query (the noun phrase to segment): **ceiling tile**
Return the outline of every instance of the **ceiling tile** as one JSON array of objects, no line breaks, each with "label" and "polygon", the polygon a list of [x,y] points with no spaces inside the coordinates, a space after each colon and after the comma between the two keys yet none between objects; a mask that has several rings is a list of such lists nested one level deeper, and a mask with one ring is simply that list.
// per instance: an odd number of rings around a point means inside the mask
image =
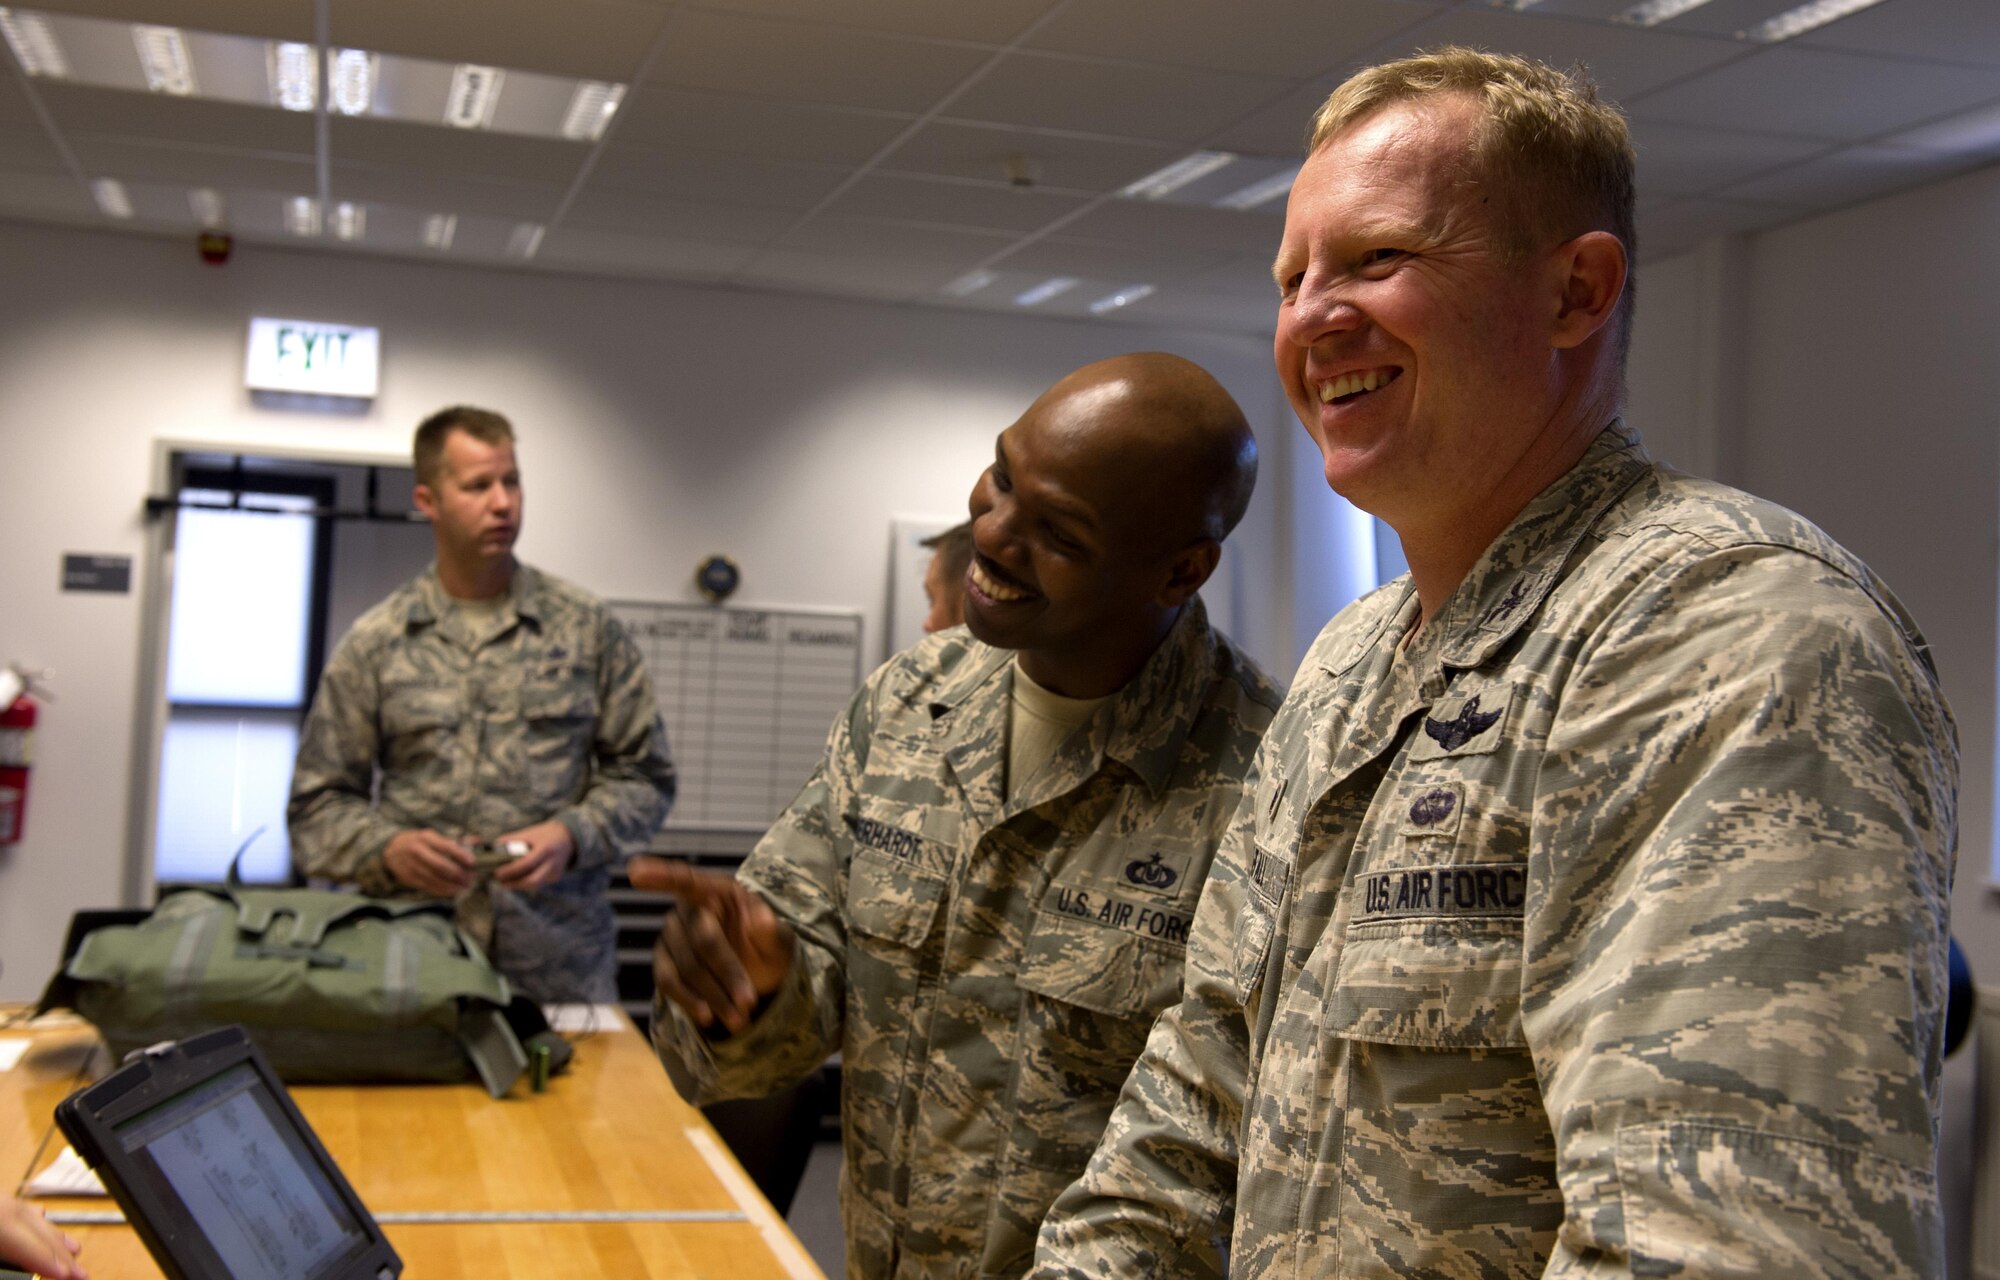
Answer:
[{"label": "ceiling tile", "polygon": [[869,299],[896,300],[935,296],[940,288],[959,273],[961,267],[933,261],[915,261],[896,256],[852,256],[830,257],[824,254],[779,249],[761,255],[732,279],[745,284]]},{"label": "ceiling tile", "polygon": [[166,7],[161,0],[33,0],[23,8],[136,23],[170,23],[186,30],[236,34],[293,40],[311,40],[314,34],[315,0],[174,0]]},{"label": "ceiling tile", "polygon": [[1972,158],[1985,159],[2000,154],[2000,101],[1933,121],[1904,132],[1890,135],[1882,140],[1885,144],[1948,152]]},{"label": "ceiling tile", "polygon": [[950,104],[946,114],[952,119],[1053,128],[1133,139],[1192,144],[1205,138],[1283,93],[1286,82],[1268,77],[1108,62],[1037,54],[1012,54]]},{"label": "ceiling tile", "polygon": [[808,21],[875,31],[1002,44],[1009,42],[1055,4],[1055,0],[981,0],[977,3],[938,3],[934,0],[700,0],[700,8],[773,18]]},{"label": "ceiling tile", "polygon": [[1825,151],[1829,144],[1819,140],[1688,126],[1645,120],[1633,122],[1633,137],[1638,159],[1638,189],[1650,195],[1683,196],[1703,194]]},{"label": "ceiling tile", "polygon": [[1731,199],[1791,205],[1801,209],[1825,210],[1850,205],[1951,175],[1971,167],[1979,161],[1926,150],[1873,145],[1863,145],[1844,149],[1728,188],[1718,194]]},{"label": "ceiling tile", "polygon": [[1141,282],[1158,284],[1189,278],[1239,256],[1221,251],[1208,251],[1052,236],[1031,243],[1002,261],[1007,268],[1047,276],[1066,275],[1101,279],[1116,284]]},{"label": "ceiling tile", "polygon": [[796,219],[789,211],[616,192],[586,190],[570,207],[562,225],[632,234],[730,244],[762,245],[780,234]]},{"label": "ceiling tile", "polygon": [[433,213],[485,216],[504,220],[545,222],[553,216],[568,189],[560,185],[501,181],[491,178],[412,172],[406,169],[379,169],[364,165],[336,161],[332,167],[331,184],[333,197],[402,206],[426,215]]},{"label": "ceiling tile", "polygon": [[371,119],[337,117],[331,120],[330,153],[335,160],[428,174],[502,175],[515,180],[567,185],[574,180],[589,153],[586,146],[573,142]]},{"label": "ceiling tile", "polygon": [[1232,255],[1258,253],[1275,254],[1283,228],[1283,202],[1254,211],[1239,211],[1114,198],[1101,204],[1063,228],[1063,234],[1076,238],[1130,242],[1154,246],[1224,251]]},{"label": "ceiling tile", "polygon": [[566,225],[551,233],[536,256],[543,266],[621,273],[634,272],[682,280],[720,279],[746,264],[755,250],[748,246],[630,234],[615,231]]},{"label": "ceiling tile", "polygon": [[[1663,23],[1650,30],[1733,39],[1737,33],[1755,26],[1767,19],[1798,4],[1801,0],[1707,0],[1703,4]],[[1627,0],[1626,4],[1615,6],[1606,18],[1627,11],[1636,0]]]},{"label": "ceiling tile", "polygon": [[630,90],[609,138],[616,144],[649,147],[671,146],[762,159],[858,164],[873,156],[907,127],[912,115],[830,109],[645,83]]},{"label": "ceiling tile", "polygon": [[830,217],[857,217],[938,224],[1016,233],[1031,232],[1083,207],[1086,198],[1011,187],[1003,183],[977,183],[891,176],[866,176],[844,192],[824,210]]},{"label": "ceiling tile", "polygon": [[105,224],[111,222],[98,213],[89,193],[67,173],[42,170],[0,170],[0,215],[96,224]]},{"label": "ceiling tile", "polygon": [[924,126],[882,161],[882,170],[988,180],[1005,177],[1018,156],[1036,185],[1072,192],[1108,194],[1184,155],[1184,148],[1163,144],[1080,138],[1034,130],[934,121]]},{"label": "ceiling tile", "polygon": [[1766,49],[1744,59],[1624,104],[1634,118],[1730,129],[1753,120],[1761,131],[1835,140],[1867,140],[2000,97],[2000,68],[1979,68],[1899,60],[1787,45]]},{"label": "ceiling tile", "polygon": [[1295,78],[1319,75],[1424,22],[1442,5],[1401,0],[1259,0],[1254,21],[1245,21],[1242,11],[1210,0],[1150,0],[1143,22],[1135,22],[1130,0],[1076,0],[1026,42],[1028,48],[1186,67]]},{"label": "ceiling tile", "polygon": [[1016,242],[1018,237],[1010,233],[969,228],[921,227],[870,220],[821,216],[791,231],[773,249],[783,251],[812,252],[868,259],[898,257],[913,261],[950,265],[962,270]]},{"label": "ceiling tile", "polygon": [[[1422,29],[1422,47],[1453,44],[1518,53],[1564,69],[1582,62],[1606,98],[1621,103],[1743,56],[1746,46],[1733,39],[1685,35],[1665,27],[1647,28],[1563,19],[1534,13],[1482,8],[1460,8]],[[1383,52],[1385,56],[1401,56],[1418,51],[1415,44]]]},{"label": "ceiling tile", "polygon": [[23,170],[69,172],[61,155],[41,128],[8,129],[0,126],[0,171]]},{"label": "ceiling tile", "polygon": [[605,146],[588,180],[592,190],[612,190],[804,211],[830,192],[851,170],[845,166],[805,164],[754,159],[677,148],[650,149],[615,143]]},{"label": "ceiling tile", "polygon": [[1302,86],[1278,97],[1205,140],[1204,145],[1216,149],[1297,159],[1304,157],[1313,119],[1338,81],[1328,80]]},{"label": "ceiling tile", "polygon": [[1174,289],[1161,291],[1128,308],[1121,309],[1114,315],[1118,322],[1229,331],[1268,336],[1274,333],[1276,312],[1271,299],[1254,300],[1234,293],[1220,293],[1197,289]]},{"label": "ceiling tile", "polygon": [[37,87],[61,131],[87,132],[120,137],[227,147],[239,150],[311,155],[314,148],[314,122],[310,116],[260,107],[155,94],[133,93],[84,87],[41,80]]},{"label": "ceiling tile", "polygon": [[806,103],[918,113],[927,110],[990,56],[985,50],[826,27],[690,10],[675,23],[667,48],[648,74],[648,82],[683,88],[706,89]]},{"label": "ceiling tile", "polygon": [[68,137],[74,152],[87,174],[128,180],[160,182],[183,187],[239,187],[310,194],[317,188],[317,169],[311,155],[290,156],[197,146],[166,147],[161,144],[76,132]]},{"label": "ceiling tile", "polygon": [[668,18],[662,11],[603,0],[421,0],[331,0],[330,33],[334,44],[380,52],[623,82],[631,81]]},{"label": "ceiling tile", "polygon": [[1641,264],[1690,250],[1703,240],[1717,236],[1758,230],[1798,218],[1798,210],[1772,205],[1753,205],[1706,199],[1693,199],[1671,202],[1639,215],[1637,232],[1640,249],[1638,260]]},{"label": "ceiling tile", "polygon": [[22,77],[15,72],[10,61],[0,59],[0,128],[15,126],[30,127],[37,131],[41,130],[39,118],[35,113]]},{"label": "ceiling tile", "polygon": [[1906,57],[2000,65],[2000,5],[1959,0],[1895,0],[1848,16],[1799,38],[1800,45]]}]

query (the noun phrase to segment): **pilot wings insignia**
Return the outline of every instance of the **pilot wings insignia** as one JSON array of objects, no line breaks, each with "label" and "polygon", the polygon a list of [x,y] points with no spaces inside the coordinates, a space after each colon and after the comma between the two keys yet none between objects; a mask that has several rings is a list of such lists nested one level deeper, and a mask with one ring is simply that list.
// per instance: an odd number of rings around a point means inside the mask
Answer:
[{"label": "pilot wings insignia", "polygon": [[1455,751],[1483,733],[1499,720],[1505,709],[1480,713],[1480,696],[1476,695],[1467,700],[1456,717],[1448,721],[1426,717],[1424,724],[1425,733],[1434,740],[1446,751]]}]

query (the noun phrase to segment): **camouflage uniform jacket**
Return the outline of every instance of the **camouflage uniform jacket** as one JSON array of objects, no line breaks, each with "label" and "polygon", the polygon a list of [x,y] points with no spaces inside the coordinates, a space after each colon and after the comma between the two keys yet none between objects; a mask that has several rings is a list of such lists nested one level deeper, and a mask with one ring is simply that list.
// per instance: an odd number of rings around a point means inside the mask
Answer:
[{"label": "camouflage uniform jacket", "polygon": [[1957,740],[1925,645],[1901,607],[1868,569],[1799,517],[1738,492],[1652,466],[1634,436],[1614,423],[1571,473],[1527,506],[1405,650],[1418,605],[1407,578],[1356,602],[1322,632],[1270,732],[1195,919],[1184,1002],[1161,1017],[1085,1176],[1062,1196],[1041,1232],[1036,1276],[1180,1276],[1233,1275],[1383,1277],[1942,1275],[1935,1180],[1947,914],[1956,818]]},{"label": "camouflage uniform jacket", "polygon": [[493,960],[519,992],[542,1001],[615,1000],[615,925],[606,894],[610,868],[649,840],[671,804],[676,776],[641,655],[600,601],[569,583],[519,564],[491,636],[471,635],[431,569],[403,586],[359,619],[328,662],[301,738],[288,813],[294,856],[307,874],[352,884],[376,896],[409,896],[383,865],[383,851],[397,831],[428,827],[455,838],[486,839],[551,818],[563,822],[575,842],[574,862],[561,878],[543,889],[517,894],[488,881],[460,899],[461,919],[490,900]]},{"label": "camouflage uniform jacket", "polygon": [[974,642],[962,627],[933,635],[876,671],[832,729],[823,763],[741,872],[797,928],[799,943],[788,979],[746,1031],[720,1042],[702,1037],[676,1006],[656,1001],[655,1038],[676,1085],[699,1102],[768,1093],[810,1072],[837,1049],[842,1056],[844,1168],[842,1200],[851,1277],[1022,1275],[1048,1203],[1081,1172],[1157,1012],[1178,999],[1188,927],[1213,852],[1229,824],[1244,774],[1280,697],[1262,673],[1208,622],[1197,600],[1130,684],[1004,801],[1013,654]]}]

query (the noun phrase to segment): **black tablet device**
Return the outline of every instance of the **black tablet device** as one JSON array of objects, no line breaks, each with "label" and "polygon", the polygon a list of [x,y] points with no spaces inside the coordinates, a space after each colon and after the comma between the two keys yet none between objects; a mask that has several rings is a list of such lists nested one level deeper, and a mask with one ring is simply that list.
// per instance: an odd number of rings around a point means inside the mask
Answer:
[{"label": "black tablet device", "polygon": [[231,1026],[133,1053],[119,1070],[58,1103],[56,1120],[71,1144],[111,1192],[169,1280],[391,1280],[402,1272],[400,1259],[242,1027]]}]

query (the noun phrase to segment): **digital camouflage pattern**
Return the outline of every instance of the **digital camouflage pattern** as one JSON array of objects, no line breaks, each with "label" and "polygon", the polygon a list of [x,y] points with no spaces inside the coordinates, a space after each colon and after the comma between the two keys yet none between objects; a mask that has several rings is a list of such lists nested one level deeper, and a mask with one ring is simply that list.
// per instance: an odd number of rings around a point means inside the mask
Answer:
[{"label": "digital camouflage pattern", "polygon": [[1634,435],[1614,423],[1571,474],[1529,505],[1405,651],[1419,605],[1407,578],[1356,602],[1322,632],[1275,723],[1196,918],[1185,1000],[1159,1021],[1098,1152],[1043,1226],[1035,1276],[1213,1276],[1267,1277],[1938,1276],[1944,1266],[1935,1176],[1948,905],[1955,835],[1956,735],[1923,639],[1880,580],[1818,530],[1777,506],[1651,465]]},{"label": "digital camouflage pattern", "polygon": [[430,827],[456,839],[485,840],[550,818],[563,822],[576,844],[572,867],[544,889],[520,893],[502,888],[485,873],[458,901],[459,923],[483,943],[517,992],[543,1002],[616,1000],[615,921],[605,894],[612,866],[642,849],[663,820],[674,794],[675,775],[650,683],[639,652],[600,601],[566,581],[517,564],[507,599],[489,622],[453,608],[432,567],[360,617],[328,662],[301,737],[288,814],[295,859],[307,874],[357,886],[372,897],[418,896],[390,876],[382,862],[387,843],[401,829]]},{"label": "digital camouflage pattern", "polygon": [[681,1092],[700,1102],[775,1092],[841,1052],[847,1266],[851,1277],[1021,1275],[1048,1203],[1081,1172],[1155,1015],[1178,998],[1188,930],[1209,862],[1231,819],[1242,780],[1279,697],[1264,675],[1209,624],[1196,600],[1137,677],[1007,800],[1004,782],[1013,654],[977,643],[962,626],[936,634],[877,670],[832,728],[822,765],[740,872],[799,932],[791,974],[748,1029],[723,1041],[705,1038],[673,1003],[656,999],[653,1028],[662,1057]]}]

